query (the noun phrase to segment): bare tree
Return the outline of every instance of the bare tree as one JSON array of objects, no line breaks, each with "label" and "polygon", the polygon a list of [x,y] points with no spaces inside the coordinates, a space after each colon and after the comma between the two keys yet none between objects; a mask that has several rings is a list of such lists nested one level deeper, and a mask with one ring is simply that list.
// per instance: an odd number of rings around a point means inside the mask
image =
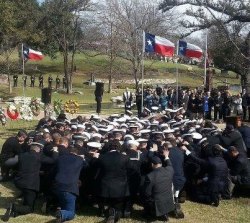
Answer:
[{"label": "bare tree", "polygon": [[141,63],[142,58],[143,31],[165,36],[172,34],[171,23],[172,25],[171,19],[168,13],[163,13],[158,10],[155,3],[144,0],[106,0],[106,8],[105,17],[104,21],[106,25],[106,36],[108,36],[110,41],[108,44],[109,48],[110,66],[110,77],[112,77],[112,73],[113,62],[117,56],[118,56],[130,62],[131,66],[131,72],[135,80],[136,88],[138,88],[138,84],[140,79]]}]

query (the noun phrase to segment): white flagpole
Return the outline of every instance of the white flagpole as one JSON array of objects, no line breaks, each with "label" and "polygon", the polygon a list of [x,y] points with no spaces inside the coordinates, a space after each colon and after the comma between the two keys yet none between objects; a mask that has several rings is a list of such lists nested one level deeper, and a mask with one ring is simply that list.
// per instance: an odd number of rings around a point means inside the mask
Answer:
[{"label": "white flagpole", "polygon": [[143,41],[142,48],[143,46],[142,53],[142,62],[141,67],[142,65],[141,70],[142,70],[141,81],[142,82],[141,85],[141,95],[142,93],[141,101],[142,99],[141,104],[141,112],[143,112],[144,98],[144,62],[145,46],[145,31],[143,31]]},{"label": "white flagpole", "polygon": [[178,102],[179,94],[178,90],[179,86],[179,76],[178,61],[179,47],[179,41],[177,41],[177,45],[176,54],[177,58],[176,63],[176,104],[178,108]]},{"label": "white flagpole", "polygon": [[23,86],[23,95],[25,98],[25,89],[24,88],[25,88],[24,84],[24,80],[25,70],[24,71],[25,67],[25,63],[24,58],[23,47],[24,47],[22,42],[22,53],[21,51],[22,55],[22,65],[23,71],[22,76]]},{"label": "white flagpole", "polygon": [[205,46],[205,51],[204,66],[204,91],[206,88],[206,81],[207,67],[207,54],[208,48],[207,50],[208,46],[207,48],[208,42],[208,29],[206,29],[206,33]]}]

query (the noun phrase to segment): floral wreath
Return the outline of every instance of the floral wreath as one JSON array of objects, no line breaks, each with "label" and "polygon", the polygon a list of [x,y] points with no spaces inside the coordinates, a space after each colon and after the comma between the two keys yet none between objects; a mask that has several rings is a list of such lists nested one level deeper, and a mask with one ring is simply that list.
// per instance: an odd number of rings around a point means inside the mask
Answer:
[{"label": "floral wreath", "polygon": [[20,108],[20,113],[23,120],[31,121],[33,118],[33,113],[29,103],[23,103]]},{"label": "floral wreath", "polygon": [[54,111],[58,117],[59,113],[60,114],[63,109],[62,99],[57,99],[59,100],[55,100],[53,104],[54,104]]},{"label": "floral wreath", "polygon": [[18,118],[19,114],[17,110],[17,108],[13,103],[9,105],[8,104],[7,111],[7,116],[12,120],[16,120]]},{"label": "floral wreath", "polygon": [[30,107],[32,112],[34,116],[38,116],[40,113],[41,109],[41,105],[40,101],[36,98],[33,98],[30,103]]},{"label": "floral wreath", "polygon": [[0,107],[0,121],[3,126],[7,125],[6,124],[6,117],[4,113],[4,109]]},{"label": "floral wreath", "polygon": [[66,102],[65,101],[64,107],[64,111],[68,113],[74,114],[78,112],[79,108],[79,104],[75,101],[74,100],[70,100]]}]

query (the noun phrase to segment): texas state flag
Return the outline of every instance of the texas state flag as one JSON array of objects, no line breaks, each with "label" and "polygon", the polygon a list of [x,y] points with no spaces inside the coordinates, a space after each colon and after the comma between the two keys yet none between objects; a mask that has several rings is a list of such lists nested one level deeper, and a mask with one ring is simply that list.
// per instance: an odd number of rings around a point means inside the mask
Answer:
[{"label": "texas state flag", "polygon": [[36,51],[30,48],[26,47],[23,46],[23,56],[24,60],[41,60],[45,57],[44,56],[40,51]]},{"label": "texas state flag", "polygon": [[173,56],[175,48],[175,44],[170,41],[164,38],[147,33],[145,33],[145,52],[152,52],[157,53],[163,56]]},{"label": "texas state flag", "polygon": [[179,40],[179,45],[178,54],[184,56],[191,58],[201,58],[203,54],[203,53],[201,48],[193,44],[188,43],[185,41]]}]

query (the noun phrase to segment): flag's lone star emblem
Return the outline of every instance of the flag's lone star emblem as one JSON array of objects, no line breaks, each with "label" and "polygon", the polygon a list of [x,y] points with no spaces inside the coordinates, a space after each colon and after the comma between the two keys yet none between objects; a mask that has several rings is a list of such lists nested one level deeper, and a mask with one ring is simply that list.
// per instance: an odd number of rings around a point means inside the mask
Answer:
[{"label": "flag's lone star emblem", "polygon": [[152,41],[151,40],[147,40],[148,45],[152,45]]},{"label": "flag's lone star emblem", "polygon": [[179,47],[180,52],[181,51],[184,51],[184,47]]}]

